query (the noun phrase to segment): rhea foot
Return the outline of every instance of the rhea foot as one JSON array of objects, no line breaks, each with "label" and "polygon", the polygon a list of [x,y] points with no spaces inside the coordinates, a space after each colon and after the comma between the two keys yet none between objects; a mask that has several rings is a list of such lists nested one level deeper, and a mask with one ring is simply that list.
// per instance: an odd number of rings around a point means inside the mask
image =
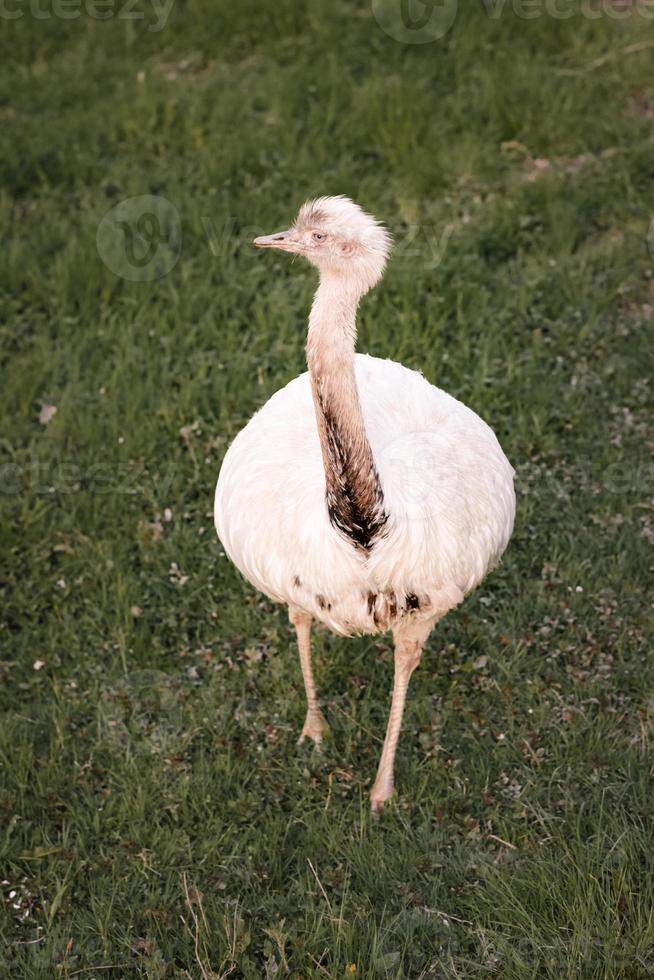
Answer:
[{"label": "rhea foot", "polygon": [[376,781],[370,793],[371,809],[374,814],[379,814],[383,811],[385,803],[390,799],[393,794],[394,788],[392,780],[385,782]]},{"label": "rhea foot", "polygon": [[301,733],[298,740],[298,744],[301,744],[305,738],[310,738],[314,743],[317,748],[319,748],[323,738],[329,733],[329,727],[321,711],[318,708],[313,711],[309,710]]}]

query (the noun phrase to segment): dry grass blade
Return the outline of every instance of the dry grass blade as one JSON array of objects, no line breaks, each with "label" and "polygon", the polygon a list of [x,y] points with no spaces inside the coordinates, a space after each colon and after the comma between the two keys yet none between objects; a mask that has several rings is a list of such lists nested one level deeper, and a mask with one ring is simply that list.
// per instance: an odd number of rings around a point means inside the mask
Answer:
[{"label": "dry grass blade", "polygon": [[[222,963],[217,974],[209,965],[209,956],[206,944],[206,940],[209,934],[209,928],[205,916],[201,894],[198,889],[194,889],[193,897],[189,888],[186,872],[183,872],[182,878],[186,903],[193,925],[191,929],[186,918],[182,917],[186,927],[193,940],[195,959],[201,973],[202,980],[226,980],[236,968],[232,965],[227,967],[227,960]],[[196,914],[195,905],[197,905],[200,915]]]},{"label": "dry grass blade", "polygon": [[609,52],[593,60],[583,67],[578,69],[560,69],[557,74],[565,76],[579,76],[596,70],[611,61],[619,57],[635,54],[654,48],[654,40],[649,40],[630,44],[623,48]]},{"label": "dry grass blade", "polygon": [[309,858],[307,858],[307,862],[313,874],[323,896],[327,904],[330,914],[332,914],[332,907],[329,899],[323,886],[321,882],[314,866]]}]

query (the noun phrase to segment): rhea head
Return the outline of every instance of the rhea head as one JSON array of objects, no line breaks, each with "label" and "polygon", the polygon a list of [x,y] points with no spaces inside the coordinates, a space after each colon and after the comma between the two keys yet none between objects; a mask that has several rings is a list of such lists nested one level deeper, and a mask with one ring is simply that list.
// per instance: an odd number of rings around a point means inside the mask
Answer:
[{"label": "rhea head", "polygon": [[306,203],[302,206],[293,224],[288,230],[255,239],[254,244],[261,248],[275,248],[303,256],[320,270],[321,275],[354,281],[360,286],[361,292],[365,292],[376,284],[383,273],[392,244],[390,235],[381,224],[346,196],[320,198]]}]

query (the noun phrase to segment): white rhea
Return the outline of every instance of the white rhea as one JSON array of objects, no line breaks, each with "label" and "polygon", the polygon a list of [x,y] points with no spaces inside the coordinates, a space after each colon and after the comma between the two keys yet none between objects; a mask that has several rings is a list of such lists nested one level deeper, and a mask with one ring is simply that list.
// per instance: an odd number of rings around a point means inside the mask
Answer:
[{"label": "white rhea", "polygon": [[392,793],[394,761],[409,679],[420,659],[423,645],[434,624],[478,584],[503,553],[512,532],[515,509],[513,471],[491,429],[472,410],[399,363],[355,353],[357,308],[360,298],[380,280],[392,245],[388,234],[378,222],[346,197],[328,197],[304,204],[290,230],[256,239],[254,245],[301,254],[319,269],[320,279],[310,316],[306,351],[309,370],[272,396],[238,435],[225,455],[215,495],[215,526],[228,556],[254,586],[276,602],[287,604],[296,632],[309,711],[299,740],[307,736],[319,743],[327,727],[318,704],[311,665],[310,632],[313,618],[340,634],[393,632],[395,652],[395,673],[390,715],[378,772],[371,794],[372,810],[379,811]]}]

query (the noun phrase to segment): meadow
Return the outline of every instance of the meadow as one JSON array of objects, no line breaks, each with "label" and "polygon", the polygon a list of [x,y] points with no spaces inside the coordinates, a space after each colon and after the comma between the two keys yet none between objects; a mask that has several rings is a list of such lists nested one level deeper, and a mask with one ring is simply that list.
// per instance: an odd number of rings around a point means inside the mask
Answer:
[{"label": "meadow", "polygon": [[[260,978],[639,979],[654,975],[654,656],[652,649],[654,558],[654,329],[654,9],[643,3],[446,3],[436,26],[398,19],[399,2],[174,0],[171,6],[7,1],[0,11],[0,708],[0,976],[13,980],[256,980]],[[251,248],[253,235],[285,228],[305,198],[345,192],[388,224],[397,246],[385,279],[361,306],[359,349],[402,361],[471,406],[492,425],[517,472],[516,532],[500,568],[435,630],[412,681],[397,762],[397,796],[378,819],[367,803],[388,715],[393,655],[388,637],[345,640],[314,630],[315,672],[332,735],[320,754],[296,742],[306,709],[295,641],[284,611],[251,590],[225,558],[212,527],[213,492],[223,452],[253,411],[304,367],[305,324],[315,280],[309,266]],[[101,223],[113,208],[124,224],[118,239]]]}]

